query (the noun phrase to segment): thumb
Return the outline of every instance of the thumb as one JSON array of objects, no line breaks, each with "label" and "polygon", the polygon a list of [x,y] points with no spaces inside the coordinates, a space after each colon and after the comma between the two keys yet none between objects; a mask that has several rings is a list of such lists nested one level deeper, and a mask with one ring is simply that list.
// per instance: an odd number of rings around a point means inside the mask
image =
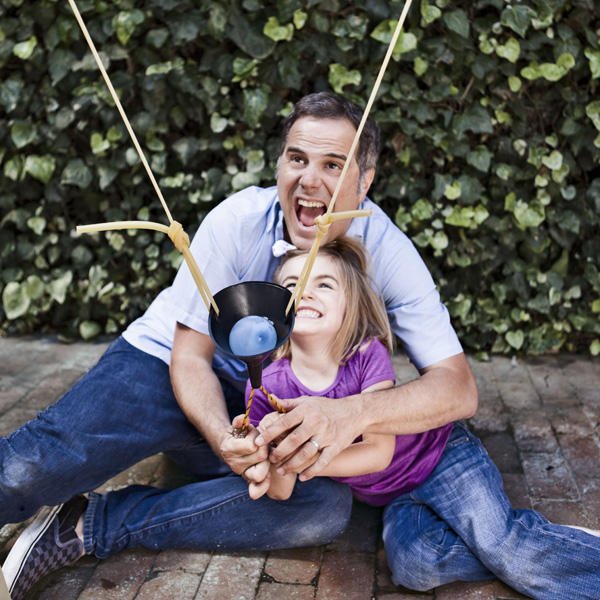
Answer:
[{"label": "thumb", "polygon": [[232,427],[235,428],[241,428],[243,424],[244,419],[244,415],[240,413],[240,415],[235,416],[232,421]]},{"label": "thumb", "polygon": [[301,403],[299,398],[289,399],[283,399],[277,398],[278,402],[280,405],[286,412],[291,410],[295,408]]}]

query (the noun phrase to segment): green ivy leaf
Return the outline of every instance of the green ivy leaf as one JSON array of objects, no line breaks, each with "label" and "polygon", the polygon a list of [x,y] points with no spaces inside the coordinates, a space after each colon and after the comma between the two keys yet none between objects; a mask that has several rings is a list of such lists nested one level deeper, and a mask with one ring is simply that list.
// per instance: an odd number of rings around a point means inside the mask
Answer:
[{"label": "green ivy leaf", "polygon": [[5,286],[2,294],[3,308],[6,315],[7,319],[12,320],[16,319],[27,313],[30,305],[30,299],[27,294],[24,286],[17,282],[11,281]]},{"label": "green ivy leaf", "polygon": [[515,203],[512,211],[515,218],[520,227],[524,229],[530,227],[537,228],[545,219],[545,211],[543,206],[535,200],[528,204],[528,203],[521,199],[517,199]]},{"label": "green ivy leaf", "polygon": [[461,193],[461,185],[459,181],[454,181],[453,183],[445,186],[444,192],[444,196],[450,200],[454,200],[460,197]]},{"label": "green ivy leaf", "polygon": [[418,56],[414,59],[414,64],[413,68],[416,75],[419,76],[423,75],[427,70],[430,64],[425,60]]},{"label": "green ivy leaf", "polygon": [[79,323],[79,332],[81,337],[85,340],[89,340],[97,336],[102,330],[101,326],[97,323],[93,321],[86,320]]},{"label": "green ivy leaf", "polygon": [[432,23],[436,20],[441,16],[442,12],[438,7],[434,5],[430,5],[426,0],[422,0],[420,8],[421,16],[424,27]]},{"label": "green ivy leaf", "polygon": [[23,60],[28,60],[33,53],[37,45],[37,37],[33,34],[28,40],[15,44],[13,48],[13,54],[19,58]]},{"label": "green ivy leaf", "polygon": [[499,57],[507,59],[509,62],[514,63],[517,61],[520,55],[520,44],[515,38],[511,37],[507,41],[504,45],[498,45],[496,48],[496,53]]},{"label": "green ivy leaf", "polygon": [[50,181],[54,173],[56,161],[52,155],[44,155],[40,156],[36,155],[30,155],[26,157],[24,165],[24,172],[28,174],[32,177],[46,184]]},{"label": "green ivy leaf", "polygon": [[18,149],[22,148],[35,140],[37,133],[37,129],[35,125],[28,121],[17,121],[12,126],[10,132],[12,141]]},{"label": "green ivy leaf", "polygon": [[329,65],[329,82],[333,90],[338,94],[343,95],[343,88],[347,85],[360,85],[362,77],[360,71],[356,70],[348,70],[345,66],[338,63],[333,63]]},{"label": "green ivy leaf", "polygon": [[600,131],[600,100],[596,100],[586,105],[585,110],[587,117],[591,120],[594,125],[596,129]]},{"label": "green ivy leaf", "polygon": [[38,235],[42,234],[46,226],[46,219],[39,216],[35,216],[28,219],[27,222],[28,227],[34,231]]},{"label": "green ivy leaf", "polygon": [[74,185],[82,189],[87,189],[92,180],[92,173],[85,163],[80,159],[71,159],[64,169],[61,176],[61,184],[66,185]]},{"label": "green ivy leaf", "polygon": [[555,149],[551,154],[542,158],[542,163],[547,167],[552,170],[557,170],[561,168],[563,164],[563,157],[562,153]]},{"label": "green ivy leaf", "polygon": [[520,329],[514,331],[510,331],[506,333],[504,337],[510,346],[516,350],[518,350],[522,347],[525,340],[524,332]]},{"label": "green ivy leaf", "polygon": [[112,25],[117,37],[122,45],[126,46],[129,40],[134,33],[137,26],[144,22],[145,19],[143,11],[137,9],[132,10],[121,11],[114,16],[112,21]]},{"label": "green ivy leaf", "polygon": [[493,131],[493,127],[490,115],[484,107],[478,104],[468,106],[463,114],[455,117],[454,122],[454,126],[456,131],[459,135],[469,130],[475,133],[490,133]]},{"label": "green ivy leaf", "polygon": [[293,22],[295,27],[299,30],[303,28],[308,18],[308,14],[301,9],[297,9],[293,15]]},{"label": "green ivy leaf", "polygon": [[53,300],[60,304],[64,303],[66,296],[67,290],[71,283],[73,278],[73,275],[71,271],[66,271],[57,278],[51,281],[48,286],[50,294]]},{"label": "green ivy leaf", "polygon": [[475,149],[470,151],[467,155],[467,163],[474,167],[480,172],[487,173],[490,167],[493,155],[485,146],[477,146]]},{"label": "green ivy leaf", "polygon": [[532,18],[535,14],[531,8],[523,5],[513,5],[504,9],[501,14],[501,24],[511,29],[522,37],[524,38]]},{"label": "green ivy leaf", "polygon": [[147,76],[158,75],[165,75],[173,71],[183,73],[185,65],[184,60],[180,57],[178,57],[173,60],[165,61],[167,62],[156,63],[147,67],[145,73]]},{"label": "green ivy leaf", "polygon": [[590,354],[593,356],[597,356],[600,355],[600,339],[597,339],[593,340],[589,347]]},{"label": "green ivy leaf", "polygon": [[24,85],[23,81],[19,78],[15,77],[11,77],[0,83],[0,103],[5,109],[7,113],[12,112],[17,106],[19,102]]},{"label": "green ivy leaf", "polygon": [[43,296],[45,288],[44,284],[40,278],[36,275],[29,275],[24,284],[25,290],[28,297],[32,300],[39,300]]},{"label": "green ivy leaf", "polygon": [[521,89],[522,85],[521,79],[515,76],[510,76],[508,79],[509,86],[510,90],[514,93],[516,93]]},{"label": "green ivy leaf", "polygon": [[[397,26],[397,22],[394,20],[388,19],[377,25],[371,34],[372,38],[384,44],[389,45],[391,42]],[[415,35],[409,32],[401,32],[395,45],[393,52],[393,56],[396,58],[400,55],[411,51],[415,49],[417,45],[417,39]]]},{"label": "green ivy leaf", "polygon": [[267,108],[269,103],[269,88],[266,86],[262,86],[254,89],[245,89],[243,94],[244,118],[250,127],[254,128],[258,127],[263,114]]},{"label": "green ivy leaf", "polygon": [[592,75],[592,79],[600,78],[600,50],[595,50],[589,47],[584,50],[584,54],[588,60],[590,69]]},{"label": "green ivy leaf", "polygon": [[468,38],[470,34],[470,26],[468,17],[465,11],[461,9],[456,10],[445,13],[442,18],[447,27],[452,31],[464,38]]},{"label": "green ivy leaf", "polygon": [[103,138],[102,134],[95,132],[91,135],[90,141],[90,145],[92,152],[96,155],[101,155],[110,148],[110,142]]},{"label": "green ivy leaf", "polygon": [[290,41],[293,39],[294,31],[294,26],[290,23],[282,26],[276,16],[271,16],[268,20],[263,29],[263,33],[268,37],[276,42],[283,41]]}]

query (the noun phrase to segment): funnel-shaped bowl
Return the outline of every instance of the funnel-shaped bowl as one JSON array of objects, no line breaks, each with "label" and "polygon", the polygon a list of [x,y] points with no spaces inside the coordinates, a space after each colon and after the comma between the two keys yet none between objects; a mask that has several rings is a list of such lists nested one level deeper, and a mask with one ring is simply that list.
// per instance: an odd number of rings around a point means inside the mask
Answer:
[{"label": "funnel-shaped bowl", "polygon": [[[286,316],[286,308],[291,296],[291,292],[282,286],[273,283],[265,282],[249,281],[233,285],[223,289],[214,295],[215,302],[219,308],[219,316],[211,307],[209,315],[209,332],[211,337],[220,350],[243,361],[247,364],[251,384],[253,388],[259,388],[261,384],[263,362],[270,356],[272,352],[289,338],[294,324],[294,313],[292,309]],[[277,336],[276,346],[267,352],[251,356],[239,356],[232,352],[229,342],[229,337],[232,327],[241,319],[251,315],[266,317],[271,321],[275,329]]]}]

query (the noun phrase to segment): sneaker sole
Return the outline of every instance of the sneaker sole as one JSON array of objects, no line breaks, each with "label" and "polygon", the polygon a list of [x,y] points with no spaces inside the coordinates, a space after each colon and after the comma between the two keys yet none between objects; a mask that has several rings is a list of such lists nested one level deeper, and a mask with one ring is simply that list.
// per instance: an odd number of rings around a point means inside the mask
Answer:
[{"label": "sneaker sole", "polygon": [[56,506],[42,508],[34,520],[23,532],[19,537],[8,555],[2,569],[10,594],[13,592],[13,587],[21,573],[23,568],[33,549],[39,540],[48,529],[54,518],[63,505],[61,504]]}]

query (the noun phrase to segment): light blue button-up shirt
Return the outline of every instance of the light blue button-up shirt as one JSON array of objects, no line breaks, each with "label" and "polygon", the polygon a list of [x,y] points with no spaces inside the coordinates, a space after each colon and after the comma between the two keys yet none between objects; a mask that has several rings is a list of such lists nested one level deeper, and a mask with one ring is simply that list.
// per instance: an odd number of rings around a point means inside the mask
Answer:
[{"label": "light blue button-up shirt", "polygon": [[[358,207],[372,209],[372,216],[353,219],[346,234],[361,240],[370,252],[373,279],[384,299],[393,331],[401,341],[409,359],[420,369],[463,351],[451,324],[449,315],[440,298],[430,274],[412,243],[377,205],[367,199]],[[276,187],[265,188],[251,187],[233,195],[219,204],[204,218],[191,244],[191,251],[213,295],[225,287],[244,281],[271,281],[281,256],[292,246],[284,240],[283,214],[278,200]],[[169,363],[175,325],[179,322],[208,336],[208,311],[199,293],[187,266],[183,262],[172,285],[161,292],[143,315],[131,324],[123,334],[128,343]],[[246,364],[225,354],[216,348],[213,364],[216,372],[242,390],[247,376]]]}]

